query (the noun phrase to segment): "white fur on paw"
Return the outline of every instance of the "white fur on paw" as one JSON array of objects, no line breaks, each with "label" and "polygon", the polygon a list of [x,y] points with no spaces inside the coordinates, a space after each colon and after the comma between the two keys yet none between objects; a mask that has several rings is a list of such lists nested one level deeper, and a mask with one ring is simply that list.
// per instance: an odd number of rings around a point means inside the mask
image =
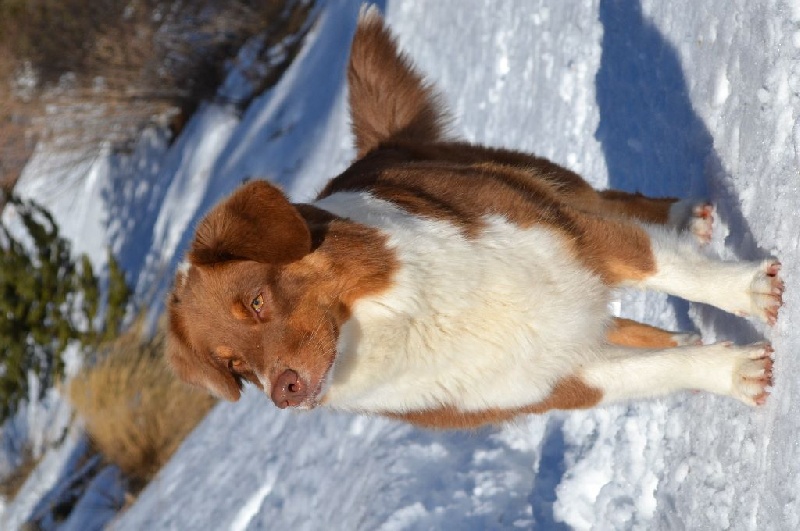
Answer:
[{"label": "white fur on paw", "polygon": [[733,387],[731,395],[741,401],[752,406],[762,405],[766,402],[772,383],[772,373],[773,363],[771,356],[774,351],[769,343],[763,342],[741,347],[730,347],[739,351],[739,359],[733,377]]},{"label": "white fur on paw", "polygon": [[698,346],[703,344],[701,335],[696,333],[674,333],[671,338],[674,342],[676,346]]},{"label": "white fur on paw", "polygon": [[688,200],[680,200],[673,204],[670,209],[669,215],[668,224],[676,228],[681,231],[687,231],[693,235],[697,242],[703,245],[708,244],[711,240],[713,233],[714,208],[712,204],[706,201]]},{"label": "white fur on paw", "polygon": [[783,301],[782,298],[785,285],[780,275],[781,263],[777,260],[773,258],[762,261],[760,265],[759,269],[751,283],[750,288],[752,312],[770,325],[774,325],[778,317],[778,313]]},{"label": "white fur on paw", "polygon": [[743,346],[735,345],[730,342],[723,342],[703,347],[691,359],[700,388],[719,394],[729,396],[751,406],[756,406],[764,404],[769,394],[772,383],[772,347],[767,341]]},{"label": "white fur on paw", "polygon": [[688,229],[694,236],[697,241],[702,245],[710,243],[713,234],[714,206],[707,202],[696,204],[692,209],[692,216],[688,224]]}]

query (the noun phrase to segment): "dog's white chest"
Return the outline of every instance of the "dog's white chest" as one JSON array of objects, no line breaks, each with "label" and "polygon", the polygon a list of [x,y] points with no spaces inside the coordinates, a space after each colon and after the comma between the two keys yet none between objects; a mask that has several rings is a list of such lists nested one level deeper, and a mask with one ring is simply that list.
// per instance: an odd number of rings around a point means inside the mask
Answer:
[{"label": "dog's white chest", "polygon": [[606,331],[608,290],[597,277],[578,263],[554,229],[543,226],[522,229],[497,216],[486,218],[487,226],[478,238],[468,238],[451,223],[411,215],[390,203],[363,193],[338,193],[318,203],[324,209],[385,231],[401,265],[389,292],[357,302],[350,320],[343,326],[325,400],[332,407],[360,411],[403,412],[452,404],[463,410],[515,407],[535,403],[546,397],[552,385],[584,361],[592,358]]}]

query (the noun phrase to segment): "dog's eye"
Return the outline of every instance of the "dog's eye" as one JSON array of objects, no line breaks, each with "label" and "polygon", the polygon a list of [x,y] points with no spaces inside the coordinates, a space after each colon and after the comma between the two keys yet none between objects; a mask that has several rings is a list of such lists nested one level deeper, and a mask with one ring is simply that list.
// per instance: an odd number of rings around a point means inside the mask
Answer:
[{"label": "dog's eye", "polygon": [[262,294],[259,294],[258,296],[251,301],[251,306],[256,313],[260,313],[264,306],[264,298]]}]

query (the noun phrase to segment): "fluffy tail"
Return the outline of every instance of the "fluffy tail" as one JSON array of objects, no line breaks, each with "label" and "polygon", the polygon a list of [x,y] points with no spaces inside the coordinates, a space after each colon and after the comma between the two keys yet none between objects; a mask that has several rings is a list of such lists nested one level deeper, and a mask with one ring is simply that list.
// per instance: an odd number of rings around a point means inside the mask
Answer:
[{"label": "fluffy tail", "polygon": [[359,158],[383,142],[390,140],[411,140],[421,142],[437,141],[443,137],[445,116],[434,90],[414,69],[410,61],[398,48],[376,7],[362,8],[352,45],[348,73],[349,97],[352,126]]}]

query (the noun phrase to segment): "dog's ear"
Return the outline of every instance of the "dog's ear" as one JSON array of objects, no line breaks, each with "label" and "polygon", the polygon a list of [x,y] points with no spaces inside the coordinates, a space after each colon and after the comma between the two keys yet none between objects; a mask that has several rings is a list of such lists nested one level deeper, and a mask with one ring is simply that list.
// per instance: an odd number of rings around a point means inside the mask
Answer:
[{"label": "dog's ear", "polygon": [[242,259],[279,265],[289,263],[300,259],[311,251],[311,236],[308,226],[298,211],[278,188],[263,180],[256,180],[243,185],[227,199],[217,206],[201,221],[188,254],[189,261],[195,265],[205,265]]}]

